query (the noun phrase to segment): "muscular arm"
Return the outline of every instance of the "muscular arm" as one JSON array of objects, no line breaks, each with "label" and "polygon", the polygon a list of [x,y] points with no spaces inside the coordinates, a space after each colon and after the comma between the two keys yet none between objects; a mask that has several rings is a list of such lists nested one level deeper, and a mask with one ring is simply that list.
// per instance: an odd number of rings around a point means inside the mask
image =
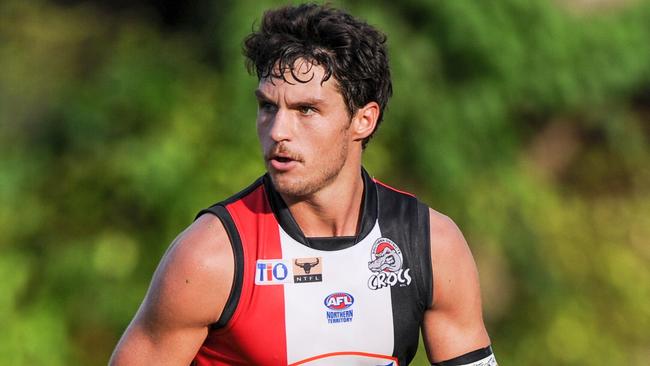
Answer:
[{"label": "muscular arm", "polygon": [[430,210],[430,225],[431,251],[433,274],[433,305],[425,314],[423,324],[423,334],[426,349],[430,362],[438,362],[451,359],[488,346],[490,341],[483,322],[478,275],[472,255],[461,232],[451,219],[433,210]]},{"label": "muscular arm", "polygon": [[161,261],[154,275],[149,289],[141,306],[119,342],[111,358],[110,365],[189,365],[205,338],[210,325],[218,320],[228,298],[232,284],[234,265],[233,255],[227,234],[219,219],[212,215],[206,214],[198,219],[176,239]]}]

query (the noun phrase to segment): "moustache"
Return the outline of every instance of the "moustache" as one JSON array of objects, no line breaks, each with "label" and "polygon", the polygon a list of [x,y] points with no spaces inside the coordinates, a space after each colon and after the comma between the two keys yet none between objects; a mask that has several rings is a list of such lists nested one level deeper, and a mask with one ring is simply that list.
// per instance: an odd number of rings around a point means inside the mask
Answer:
[{"label": "moustache", "polygon": [[269,160],[278,157],[280,157],[296,161],[302,162],[304,160],[300,154],[290,150],[283,144],[278,144],[268,152],[267,151],[264,155],[265,160]]}]

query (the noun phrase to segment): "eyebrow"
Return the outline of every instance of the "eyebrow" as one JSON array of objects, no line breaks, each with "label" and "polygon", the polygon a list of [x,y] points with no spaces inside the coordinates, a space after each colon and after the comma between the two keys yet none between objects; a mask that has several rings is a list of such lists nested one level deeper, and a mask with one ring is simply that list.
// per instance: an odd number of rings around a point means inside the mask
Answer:
[{"label": "eyebrow", "polygon": [[[324,99],[313,97],[308,97],[290,104],[289,103],[289,107],[292,107],[306,105],[314,105],[314,106],[323,104],[327,101]],[[267,101],[272,102],[272,99],[270,98],[259,89],[254,90],[254,94],[258,100],[263,101]]]}]

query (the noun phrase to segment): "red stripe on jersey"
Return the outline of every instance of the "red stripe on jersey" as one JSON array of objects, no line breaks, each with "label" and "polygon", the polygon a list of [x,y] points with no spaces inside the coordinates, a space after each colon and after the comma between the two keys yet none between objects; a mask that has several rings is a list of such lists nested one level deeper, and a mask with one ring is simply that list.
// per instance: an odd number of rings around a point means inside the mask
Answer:
[{"label": "red stripe on jersey", "polygon": [[273,285],[255,286],[255,278],[256,263],[257,259],[282,259],[278,225],[267,198],[263,184],[248,195],[226,206],[237,228],[242,242],[244,261],[242,290],[239,302],[233,316],[224,328],[211,331],[196,357],[197,365],[287,365],[284,297],[284,285]]},{"label": "red stripe on jersey", "polygon": [[413,197],[417,197],[413,194],[405,191],[399,190],[380,181],[375,178],[373,178],[373,181],[378,184],[380,184],[380,185],[396,192],[408,195]]}]

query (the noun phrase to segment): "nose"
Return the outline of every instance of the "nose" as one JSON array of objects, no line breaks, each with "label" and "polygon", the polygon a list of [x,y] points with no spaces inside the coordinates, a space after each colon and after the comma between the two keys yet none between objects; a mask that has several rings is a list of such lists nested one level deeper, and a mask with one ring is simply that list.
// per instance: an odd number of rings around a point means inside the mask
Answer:
[{"label": "nose", "polygon": [[293,122],[290,114],[287,110],[283,108],[279,108],[273,117],[270,122],[270,127],[269,134],[272,139],[276,142],[286,141],[291,139],[291,133]]}]

